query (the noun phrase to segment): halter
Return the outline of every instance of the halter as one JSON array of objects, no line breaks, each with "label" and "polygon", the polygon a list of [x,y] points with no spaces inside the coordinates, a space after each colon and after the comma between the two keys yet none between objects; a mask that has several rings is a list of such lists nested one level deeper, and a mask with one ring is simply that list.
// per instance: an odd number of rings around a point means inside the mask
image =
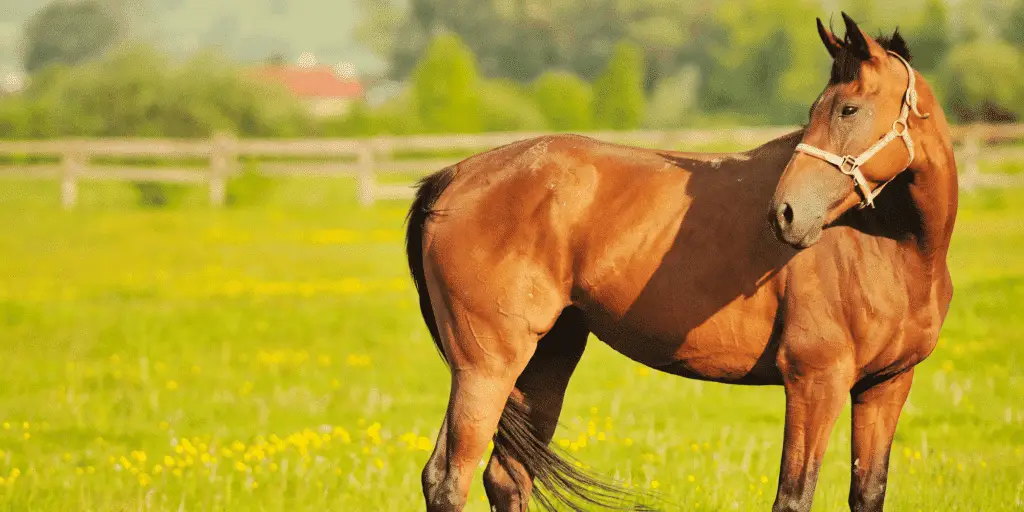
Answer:
[{"label": "halter", "polygon": [[[903,100],[899,118],[893,122],[892,129],[873,145],[856,157],[850,155],[840,156],[807,144],[801,143],[796,146],[795,150],[825,161],[837,167],[839,171],[853,179],[863,199],[859,207],[864,208],[868,206],[874,207],[873,200],[879,195],[883,188],[912,163],[915,157],[914,145],[909,132],[908,120],[911,110],[918,118],[927,119],[931,114],[922,114],[918,109],[917,102],[918,98],[915,86],[915,73],[909,63],[901,56],[890,51],[888,53],[899,59],[907,69],[909,77],[908,84]],[[895,138],[902,138],[910,156],[907,165],[884,183],[872,191],[870,186],[859,168]]]}]

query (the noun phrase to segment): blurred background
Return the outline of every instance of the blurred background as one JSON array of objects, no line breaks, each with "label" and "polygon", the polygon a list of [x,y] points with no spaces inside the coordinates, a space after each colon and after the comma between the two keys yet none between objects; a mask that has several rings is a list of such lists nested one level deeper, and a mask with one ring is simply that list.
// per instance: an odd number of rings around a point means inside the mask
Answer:
[{"label": "blurred background", "polygon": [[[447,402],[449,377],[422,323],[403,255],[403,224],[414,180],[468,155],[539,132],[574,131],[629,144],[704,151],[743,151],[796,128],[827,81],[830,60],[815,31],[814,17],[835,18],[845,9],[870,33],[890,35],[897,25],[952,122],[963,187],[950,261],[957,292],[937,350],[920,368],[894,444],[888,503],[893,510],[1021,510],[1024,506],[1024,338],[1018,321],[1024,295],[1024,93],[1024,0],[713,0],[698,2],[663,0],[246,0],[3,0],[0,23],[0,511],[223,510],[422,511],[419,479]],[[663,497],[667,510],[768,510],[775,493],[784,411],[783,390],[717,385],[656,374],[592,340],[569,388],[556,445],[594,470]],[[845,510],[849,470],[849,411],[837,423],[821,473],[814,510]],[[487,510],[478,478],[468,509]]]},{"label": "blurred background", "polygon": [[1024,114],[1024,64],[1024,4],[1018,0],[912,0],[897,2],[871,0],[847,5],[832,0],[640,1],[425,0],[253,1],[244,5],[222,0],[89,0],[58,2],[10,0],[0,14],[0,74],[4,98],[0,102],[0,138],[130,135],[192,137],[227,129],[244,136],[323,136],[527,130],[567,130],[663,128],[802,123],[808,106],[822,88],[829,60],[814,29],[813,17],[831,18],[844,8],[872,34],[890,34],[897,25],[911,45],[915,65],[936,88],[954,122],[1009,122]]}]

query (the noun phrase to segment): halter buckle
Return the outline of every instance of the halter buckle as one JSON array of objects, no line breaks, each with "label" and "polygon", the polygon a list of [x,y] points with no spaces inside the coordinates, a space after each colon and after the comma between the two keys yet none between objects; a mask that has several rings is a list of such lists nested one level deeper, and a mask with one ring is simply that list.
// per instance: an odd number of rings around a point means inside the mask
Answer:
[{"label": "halter buckle", "polygon": [[842,162],[838,166],[839,170],[844,174],[849,176],[853,176],[859,166],[857,162],[856,158],[850,155],[843,156]]},{"label": "halter buckle", "polygon": [[892,130],[896,136],[901,137],[905,137],[908,131],[908,122],[903,119],[898,119],[893,122],[892,126]]}]

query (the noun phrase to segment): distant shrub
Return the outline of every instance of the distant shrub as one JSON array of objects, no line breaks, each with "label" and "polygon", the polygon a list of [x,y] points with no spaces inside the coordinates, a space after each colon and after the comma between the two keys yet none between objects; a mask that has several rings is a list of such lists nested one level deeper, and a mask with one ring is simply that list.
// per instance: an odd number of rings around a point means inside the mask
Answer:
[{"label": "distant shrub", "polygon": [[675,74],[664,78],[657,83],[647,108],[644,125],[649,128],[660,129],[669,129],[678,128],[688,123],[687,117],[695,111],[699,93],[700,81],[700,70],[695,66],[686,66]]},{"label": "distant shrub", "polygon": [[546,119],[538,107],[523,88],[511,81],[485,81],[481,86],[479,115],[481,119],[481,126],[484,131],[522,131],[545,130],[548,126]]},{"label": "distant shrub", "polygon": [[1024,83],[1020,78],[1024,71],[1024,55],[1012,45],[998,40],[980,40],[957,47],[948,55],[939,72],[939,86],[955,118],[960,121],[1010,121],[1024,117]]},{"label": "distant shrub", "polygon": [[137,181],[132,183],[138,195],[138,201],[140,206],[152,208],[171,208],[180,206],[189,192],[191,186],[182,184],[177,184],[147,181]]},{"label": "distant shrub", "polygon": [[101,59],[72,67],[50,66],[31,76],[29,87],[21,94],[0,100],[0,137],[125,136],[207,137],[218,131],[228,131],[242,136],[283,137],[307,135],[313,131],[314,124],[300,103],[282,88],[266,84],[247,76],[230,62],[212,53],[201,53],[184,62],[175,63],[162,54],[144,46],[131,46],[115,51]]},{"label": "distant shrub", "polygon": [[644,55],[642,49],[630,43],[621,42],[616,47],[605,69],[595,82],[594,89],[594,118],[598,128],[615,129],[632,129],[638,127],[644,115],[646,102],[643,84],[645,69]]},{"label": "distant shrub", "polygon": [[593,91],[590,85],[574,74],[567,72],[547,72],[538,77],[532,85],[534,100],[551,128],[558,131],[582,131],[591,129],[593,125]]},{"label": "distant shrub", "polygon": [[480,106],[480,82],[474,55],[457,35],[446,33],[437,36],[430,44],[412,74],[412,84],[420,117],[427,131],[442,133],[469,133],[481,131],[481,120],[478,110]]}]

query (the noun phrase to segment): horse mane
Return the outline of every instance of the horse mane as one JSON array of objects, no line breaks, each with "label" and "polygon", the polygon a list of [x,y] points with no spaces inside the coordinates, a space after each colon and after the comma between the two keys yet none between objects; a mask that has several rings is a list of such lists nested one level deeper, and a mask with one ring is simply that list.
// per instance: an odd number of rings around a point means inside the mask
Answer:
[{"label": "horse mane", "polygon": [[[849,36],[844,39],[845,44],[839,48],[835,57],[831,71],[830,84],[853,82],[859,78],[862,60],[855,52],[848,48],[851,43]],[[912,57],[909,47],[897,28],[891,36],[880,35],[875,39],[886,51],[890,51],[899,55],[909,63],[912,63]]]}]

